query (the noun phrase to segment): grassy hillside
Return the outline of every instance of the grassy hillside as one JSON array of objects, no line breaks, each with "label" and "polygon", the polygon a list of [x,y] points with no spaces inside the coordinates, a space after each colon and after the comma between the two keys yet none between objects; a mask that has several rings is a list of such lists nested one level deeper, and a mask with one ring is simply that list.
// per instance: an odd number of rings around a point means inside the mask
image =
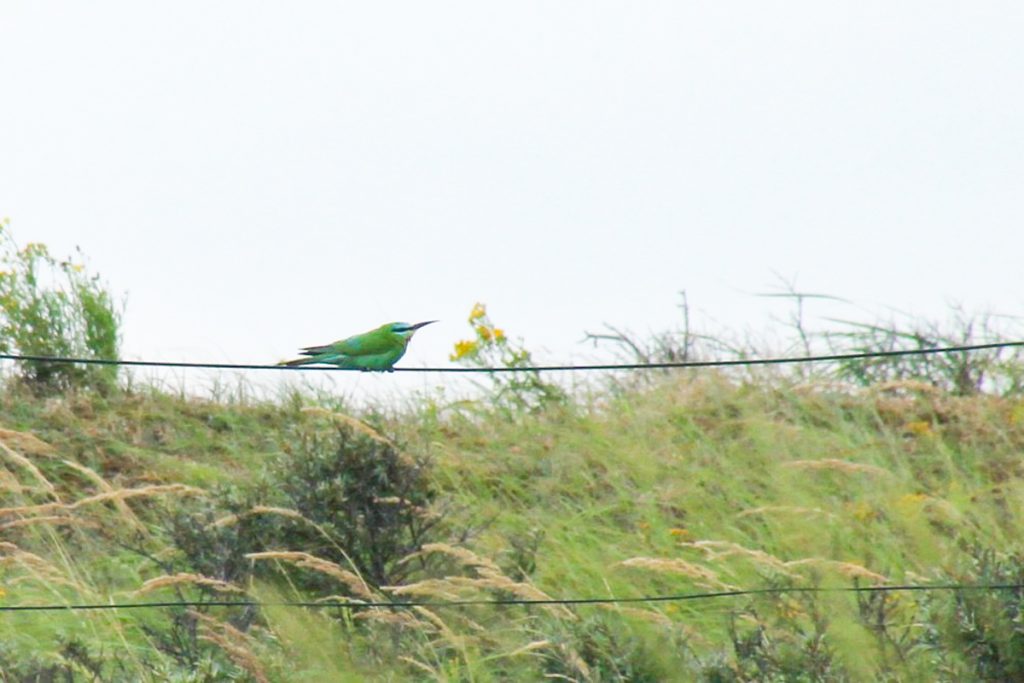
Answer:
[{"label": "grassy hillside", "polygon": [[[947,394],[922,383],[897,382],[862,390],[769,377],[743,382],[708,373],[670,375],[586,402],[560,401],[535,411],[494,410],[486,400],[445,405],[429,400],[399,414],[354,414],[298,395],[275,403],[207,402],[148,391],[85,392],[40,399],[11,381],[0,397],[0,584],[3,605],[235,599],[312,600],[333,596],[356,600],[643,596],[741,588],[945,582],[1022,582],[1021,529],[1024,518],[1024,400]],[[0,621],[0,667],[6,680],[519,680],[845,680],[1008,680],[1024,676],[1021,590],[879,594],[801,593],[615,606],[475,607],[386,610],[202,607],[81,612],[5,613]]]}]

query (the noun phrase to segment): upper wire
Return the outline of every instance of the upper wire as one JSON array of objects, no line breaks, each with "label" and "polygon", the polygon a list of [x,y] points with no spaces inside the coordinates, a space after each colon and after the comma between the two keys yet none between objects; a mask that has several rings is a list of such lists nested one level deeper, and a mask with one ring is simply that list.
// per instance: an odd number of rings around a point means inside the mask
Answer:
[{"label": "upper wire", "polygon": [[[542,365],[523,367],[396,367],[391,371],[427,373],[492,373],[525,372],[602,371],[745,366],[774,365],[856,360],[905,356],[919,356],[1018,347],[1024,347],[1024,340],[917,349],[859,352],[786,357],[642,363],[563,365]],[[1,353],[0,359],[46,363],[102,365],[235,370],[336,371],[361,371],[357,369],[332,366],[288,366],[277,364],[252,364],[84,358]]]}]

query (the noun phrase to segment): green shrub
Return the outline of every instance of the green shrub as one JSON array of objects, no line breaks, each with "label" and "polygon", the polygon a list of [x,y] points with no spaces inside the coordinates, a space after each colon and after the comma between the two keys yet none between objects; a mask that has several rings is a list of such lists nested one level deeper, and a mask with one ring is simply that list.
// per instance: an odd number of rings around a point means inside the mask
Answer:
[{"label": "green shrub", "polygon": [[[181,500],[175,512],[169,519],[169,531],[174,545],[182,555],[183,566],[168,564],[161,568],[168,574],[179,571],[196,572],[204,576],[238,585],[247,585],[255,569],[263,565],[256,565],[245,557],[246,553],[260,552],[269,548],[288,533],[287,525],[277,516],[248,514],[255,506],[269,504],[266,489],[249,491],[230,484],[213,488],[209,497],[197,497]],[[217,521],[231,515],[238,520],[234,523],[217,525]],[[199,585],[198,590],[209,595],[216,592]]]},{"label": "green shrub", "polygon": [[[404,581],[412,572],[425,570],[429,557],[415,562],[403,561],[425,543],[438,540],[445,516],[430,507],[436,496],[429,479],[428,462],[403,453],[394,443],[367,428],[364,433],[344,426],[303,425],[292,431],[282,453],[256,486],[220,488],[207,497],[183,501],[171,521],[171,536],[183,562],[162,567],[167,574],[183,570],[244,586],[252,576],[274,576],[278,570],[271,563],[252,563],[245,554],[266,551],[300,551],[356,571],[373,586],[395,585]],[[292,575],[292,583],[315,593],[337,593],[337,582],[321,573],[302,571]],[[223,517],[235,520],[229,524],[216,524]]]},{"label": "green shrub", "polygon": [[[22,355],[118,359],[121,315],[109,291],[96,275],[88,275],[80,250],[76,258],[59,261],[52,256],[44,244],[32,242],[20,249],[8,230],[9,221],[0,222],[0,352]],[[85,386],[105,390],[115,386],[118,366],[101,366],[27,361],[20,365],[20,374],[31,386],[44,393]]]},{"label": "green shrub", "polygon": [[344,566],[354,565],[365,580],[376,586],[400,584],[418,565],[402,560],[435,538],[443,517],[428,508],[436,497],[428,476],[429,463],[404,453],[391,441],[381,436],[339,427],[329,432],[311,429],[297,432],[287,454],[276,465],[273,476],[284,497],[282,503],[316,525],[296,525],[282,542],[281,549],[302,550]]},{"label": "green shrub", "polygon": [[682,646],[678,643],[649,641],[621,622],[603,615],[589,615],[576,622],[571,622],[565,627],[565,633],[548,652],[543,661],[544,677],[568,680],[651,682],[668,680],[672,672],[663,656]]},{"label": "green shrub", "polygon": [[[948,618],[946,626],[952,650],[963,654],[974,667],[974,671],[980,680],[1024,680],[1024,589],[1002,589],[998,590],[965,590],[955,592],[955,606]],[[973,566],[963,582],[987,585],[1024,586],[1024,557],[1017,554],[1004,554],[990,549],[972,548]]]}]

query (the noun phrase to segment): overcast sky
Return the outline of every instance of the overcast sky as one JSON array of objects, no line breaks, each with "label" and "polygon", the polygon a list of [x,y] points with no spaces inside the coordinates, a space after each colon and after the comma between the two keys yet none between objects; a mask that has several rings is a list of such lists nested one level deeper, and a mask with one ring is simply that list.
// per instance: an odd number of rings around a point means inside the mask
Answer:
[{"label": "overcast sky", "polygon": [[[678,324],[678,291],[685,288],[702,324],[759,328],[787,312],[784,303],[752,295],[779,288],[778,273],[802,289],[844,297],[871,311],[890,307],[939,316],[949,302],[1024,315],[1024,225],[1024,2],[514,2],[63,2],[0,0],[0,209],[19,241],[43,241],[61,255],[80,245],[115,291],[126,292],[125,357],[250,363],[280,360],[307,344],[327,342],[393,320],[442,319],[419,334],[403,364],[443,365],[474,301],[486,302],[496,322],[553,362],[578,359],[593,352],[578,341],[607,321],[645,334]],[[352,378],[367,387],[398,378]],[[862,314],[817,306],[811,313]]]}]

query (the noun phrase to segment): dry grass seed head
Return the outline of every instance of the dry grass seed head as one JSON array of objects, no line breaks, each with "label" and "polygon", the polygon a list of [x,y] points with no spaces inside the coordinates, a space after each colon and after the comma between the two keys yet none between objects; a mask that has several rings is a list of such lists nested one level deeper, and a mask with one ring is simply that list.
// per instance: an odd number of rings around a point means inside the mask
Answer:
[{"label": "dry grass seed head", "polygon": [[763,551],[750,549],[729,541],[700,540],[698,541],[681,543],[681,547],[691,547],[702,551],[709,561],[718,561],[735,556],[742,557],[791,577],[796,576],[787,570],[785,561]]},{"label": "dry grass seed head", "polygon": [[460,565],[474,568],[479,572],[486,570],[500,575],[502,572],[495,562],[487,558],[482,557],[465,548],[453,546],[443,543],[430,543],[423,545],[419,552],[403,558],[404,562],[416,557],[432,553],[439,553],[447,555],[458,561]]},{"label": "dry grass seed head", "polygon": [[464,649],[469,639],[454,633],[438,615],[425,607],[417,606],[412,609],[434,626],[440,636],[455,648],[460,650]]},{"label": "dry grass seed head", "polygon": [[332,562],[304,552],[294,551],[268,551],[264,552],[249,553],[244,556],[251,560],[262,560],[269,559],[286,561],[299,567],[313,570],[333,577],[345,584],[354,594],[368,601],[379,601],[380,597],[375,594],[362,578]]},{"label": "dry grass seed head", "polygon": [[140,595],[168,586],[184,584],[190,584],[203,587],[222,592],[245,593],[244,589],[227,582],[193,573],[182,573],[171,575],[165,575],[156,577],[145,582],[133,594]]},{"label": "dry grass seed head", "polygon": [[[92,469],[78,463],[64,459],[62,463],[78,472],[97,485],[102,493],[111,493],[115,491],[114,487],[109,484],[104,478]],[[114,503],[119,512],[129,525],[145,532],[146,528],[142,523],[135,515],[127,504],[121,499],[115,499]]]},{"label": "dry grass seed head", "polygon": [[0,531],[38,524],[65,525],[74,525],[94,528],[98,526],[94,521],[73,517],[61,515],[50,515],[48,516],[42,516],[30,517],[0,524]]},{"label": "dry grass seed head", "polygon": [[405,628],[424,629],[427,625],[406,611],[377,608],[360,611],[353,615],[353,619],[363,621],[372,621]]},{"label": "dry grass seed head", "polygon": [[316,527],[316,524],[295,510],[287,508],[272,506],[266,506],[256,505],[246,512],[239,514],[228,515],[217,520],[210,524],[208,528],[214,528],[231,526],[237,523],[244,517],[259,514],[271,514],[298,520],[312,524]]},{"label": "dry grass seed head", "polygon": [[[579,680],[586,681],[590,681],[594,680],[593,676],[589,667],[576,650],[564,643],[560,643],[558,648],[567,663],[576,671],[579,676]],[[573,681],[578,679],[569,679]]]},{"label": "dry grass seed head", "polygon": [[[473,598],[466,596],[465,590],[478,591],[487,590],[511,593],[515,598],[526,601],[553,601],[551,596],[529,584],[515,581],[497,572],[488,572],[487,575],[479,578],[451,576],[440,579],[429,579],[402,586],[390,586],[381,588],[397,595],[425,596],[444,601],[460,601]],[[572,620],[576,618],[575,614],[565,606],[556,604],[540,605],[547,611],[559,617]]]},{"label": "dry grass seed head", "polygon": [[55,449],[51,445],[32,434],[27,432],[21,432],[3,428],[0,428],[0,442],[17,451],[33,456],[49,456],[53,454]]},{"label": "dry grass seed head", "polygon": [[797,460],[784,463],[781,465],[788,468],[818,470],[827,470],[838,471],[846,473],[864,473],[882,475],[886,475],[890,473],[883,468],[871,465],[831,458],[829,459],[807,460]]},{"label": "dry grass seed head", "polygon": [[434,680],[443,680],[441,674],[429,665],[407,656],[399,656],[398,660],[406,663],[430,675]]},{"label": "dry grass seed head", "polygon": [[5,467],[0,467],[0,491],[14,494],[31,493],[49,493],[44,487],[38,486],[27,486],[21,483],[16,476]]},{"label": "dry grass seed head", "polygon": [[198,621],[217,629],[233,639],[247,644],[253,642],[253,638],[248,634],[238,629],[230,623],[218,620],[208,615],[189,608],[188,613]]},{"label": "dry grass seed head", "polygon": [[92,594],[88,588],[66,576],[61,570],[40,556],[21,549],[11,542],[0,542],[0,552],[6,553],[0,556],[0,566],[15,566],[25,571],[28,575],[21,577],[16,577],[7,581],[10,585],[30,580],[46,585],[57,583],[73,588],[83,594]]},{"label": "dry grass seed head", "polygon": [[669,559],[665,558],[635,557],[619,562],[621,566],[671,574],[682,575],[696,580],[707,586],[728,590],[734,589],[719,579],[718,574],[709,568],[680,559],[674,558]]},{"label": "dry grass seed head", "polygon": [[800,515],[801,516],[814,516],[821,515],[833,518],[833,514],[819,508],[812,508],[796,506],[788,506],[780,505],[778,506],[764,506],[753,508],[739,512],[736,517],[741,517],[770,515],[776,513]]},{"label": "dry grass seed head", "polygon": [[606,611],[610,611],[626,615],[652,623],[668,628],[674,627],[675,623],[668,617],[662,613],[652,610],[648,610],[611,604],[599,604],[596,606]]},{"label": "dry grass seed head", "polygon": [[[520,599],[530,601],[553,601],[553,597],[528,583],[515,581],[504,575],[499,571],[493,571],[482,569],[477,569],[483,576],[478,579],[466,579],[474,582],[478,587],[510,593]],[[567,606],[555,604],[540,605],[546,611],[565,619],[575,620],[576,616]]]},{"label": "dry grass seed head", "polygon": [[409,505],[409,502],[402,498],[397,496],[388,496],[384,497],[374,497],[373,502],[377,504]]},{"label": "dry grass seed head", "polygon": [[242,644],[233,641],[224,635],[214,632],[210,626],[200,626],[198,638],[216,645],[223,651],[234,664],[251,675],[257,683],[270,683],[270,679],[266,675],[256,657],[249,648]]},{"label": "dry grass seed head", "polygon": [[54,499],[59,500],[55,487],[29,459],[18,452],[11,448],[4,442],[0,440],[0,449],[11,461],[32,474],[32,475]]},{"label": "dry grass seed head", "polygon": [[394,442],[383,435],[358,418],[345,414],[314,406],[309,406],[301,409],[301,412],[331,419],[337,424],[343,425],[374,440],[397,450],[397,446]]},{"label": "dry grass seed head", "polygon": [[122,501],[127,499],[167,494],[176,495],[201,495],[207,493],[201,489],[181,484],[169,484],[165,485],[152,485],[138,488],[113,490],[85,498],[68,505],[66,509],[76,509],[83,506],[110,501]]},{"label": "dry grass seed head", "polygon": [[167,485],[154,485],[133,489],[121,489],[113,490],[87,497],[70,504],[57,502],[34,505],[0,508],[0,515],[9,514],[30,515],[45,514],[61,510],[69,511],[93,504],[113,501],[117,502],[131,498],[144,497],[165,494],[194,495],[205,493],[200,489],[180,484],[171,484]]},{"label": "dry grass seed head", "polygon": [[28,505],[4,508],[0,508],[0,515],[31,515],[44,514],[61,510],[66,510],[69,506],[62,503],[55,502],[35,505]]},{"label": "dry grass seed head", "polygon": [[856,578],[867,579],[879,583],[885,583],[889,581],[888,577],[872,571],[858,564],[822,558],[805,558],[803,559],[786,562],[786,566],[794,568],[804,566],[820,567],[834,570],[848,578]]},{"label": "dry grass seed head", "polygon": [[538,641],[533,641],[514,650],[499,656],[502,658],[507,658],[529,654],[541,649],[550,648],[552,645],[551,641],[545,640],[536,640]]},{"label": "dry grass seed head", "polygon": [[381,590],[387,591],[395,595],[434,598],[447,601],[455,601],[464,599],[463,595],[458,592],[459,584],[450,578],[444,579],[428,579],[401,586],[380,586]]}]

